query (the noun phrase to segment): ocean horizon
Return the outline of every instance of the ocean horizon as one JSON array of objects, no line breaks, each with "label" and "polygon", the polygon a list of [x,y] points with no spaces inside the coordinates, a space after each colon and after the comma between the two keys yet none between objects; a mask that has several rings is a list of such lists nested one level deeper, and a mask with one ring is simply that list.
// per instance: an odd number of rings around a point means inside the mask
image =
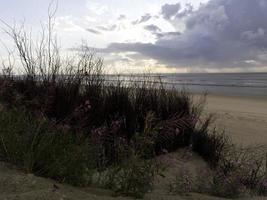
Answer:
[{"label": "ocean horizon", "polygon": [[[138,74],[130,75],[126,74],[124,75],[120,75],[120,78],[125,81],[138,81],[139,78],[146,76],[154,77],[158,77],[160,81],[170,87],[174,87],[178,90],[185,89],[190,92],[195,93],[201,93],[206,92],[209,94],[221,95],[234,96],[262,97],[267,97],[267,73],[165,73],[161,73],[159,74]],[[112,80],[119,75],[108,75],[109,79]],[[137,78],[137,79],[132,79],[133,77]]]}]

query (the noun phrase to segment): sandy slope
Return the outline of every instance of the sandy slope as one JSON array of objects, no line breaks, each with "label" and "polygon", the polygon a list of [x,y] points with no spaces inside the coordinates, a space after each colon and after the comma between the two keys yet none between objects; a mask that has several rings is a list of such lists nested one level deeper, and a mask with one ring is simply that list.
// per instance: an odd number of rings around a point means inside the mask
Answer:
[{"label": "sandy slope", "polygon": [[227,134],[231,135],[234,142],[245,145],[251,145],[260,144],[267,145],[267,98],[255,98],[233,97],[219,96],[209,95],[207,99],[208,104],[206,110],[210,112],[216,113],[217,117],[216,123],[220,128],[225,129]]},{"label": "sandy slope", "polygon": [[[8,165],[0,162],[0,200],[108,200],[133,199],[128,197],[113,197],[113,193],[107,190],[91,188],[75,188],[70,186],[59,184],[52,180],[33,176],[32,174],[24,174]],[[167,186],[170,180],[177,174],[178,170],[181,165],[190,170],[194,174],[198,173],[201,169],[206,168],[206,163],[196,155],[191,153],[189,150],[184,149],[177,152],[161,156],[158,158],[167,165],[167,170],[164,172],[165,178],[159,177],[156,182],[155,188],[152,192],[145,195],[144,199],[147,200],[227,200],[223,198],[214,197],[195,193],[184,196],[173,195],[168,192],[168,188]],[[241,199],[243,200],[253,199],[254,200],[267,200],[267,197],[249,197]]]},{"label": "sandy slope", "polygon": [[[31,174],[26,175],[14,169],[10,169],[12,167],[3,163],[0,163],[0,200],[77,200],[90,200],[113,199],[110,194],[110,192],[106,193],[103,189],[101,192],[94,191],[92,188],[89,192],[84,189],[76,188],[70,186],[64,185],[59,184],[49,179],[42,178],[36,177]],[[57,190],[54,185],[54,184],[56,184]]]}]

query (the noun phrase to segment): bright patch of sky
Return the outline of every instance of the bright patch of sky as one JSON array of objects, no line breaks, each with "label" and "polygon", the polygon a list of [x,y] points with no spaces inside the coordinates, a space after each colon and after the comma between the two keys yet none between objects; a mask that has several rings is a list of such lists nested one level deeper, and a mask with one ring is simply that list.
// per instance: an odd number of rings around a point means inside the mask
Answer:
[{"label": "bright patch of sky", "polygon": [[[166,3],[172,4],[177,2],[177,0],[149,0],[151,1],[137,0],[133,1],[129,0],[64,0],[58,0],[58,8],[56,16],[56,27],[62,44],[75,45],[81,41],[82,39],[87,41],[91,46],[102,47],[107,45],[112,42],[129,42],[144,41],[151,42],[153,39],[149,33],[146,33],[143,28],[143,23],[139,25],[133,25],[132,22],[147,14],[152,15],[149,24],[156,22],[164,29],[172,31],[173,27],[168,23],[162,19],[157,19],[162,5]],[[49,0],[27,0],[23,1],[19,0],[0,0],[0,18],[10,24],[16,23],[20,23],[23,21],[34,29],[38,29],[40,22],[46,20],[48,7],[51,1]],[[198,7],[200,3],[206,0],[181,0],[180,3],[184,5],[187,3],[191,3],[194,7]]]},{"label": "bright patch of sky", "polygon": [[[150,32],[144,29],[145,25],[157,24],[160,29],[169,32],[175,31],[174,26],[161,17],[161,6],[167,3],[172,4],[177,3],[177,0],[149,0],[151,1],[137,0],[133,1],[129,0],[58,0],[58,7],[55,20],[55,27],[60,43],[63,49],[73,48],[79,45],[82,41],[86,41],[89,46],[97,48],[105,47],[114,42],[127,42],[125,43],[137,42],[154,43],[155,39],[154,35]],[[51,2],[50,0],[27,0],[23,1],[19,0],[0,0],[0,18],[10,25],[24,23],[33,31],[40,31],[40,24],[47,20],[48,8]],[[117,61],[118,56],[106,55],[107,64],[119,65],[119,68],[129,68],[129,63],[122,62],[123,58],[126,54],[122,53]],[[132,67],[131,71],[136,71],[136,63],[143,66],[155,64],[155,61],[150,59],[136,62],[132,61]],[[193,8],[198,8],[201,2],[205,2],[205,0],[180,0],[181,5],[192,4]],[[0,32],[1,40],[10,48],[11,42],[3,32]],[[1,47],[0,55],[5,55],[6,49]],[[56,7],[56,0],[52,5],[52,9]],[[122,66],[127,64],[127,67]]]}]

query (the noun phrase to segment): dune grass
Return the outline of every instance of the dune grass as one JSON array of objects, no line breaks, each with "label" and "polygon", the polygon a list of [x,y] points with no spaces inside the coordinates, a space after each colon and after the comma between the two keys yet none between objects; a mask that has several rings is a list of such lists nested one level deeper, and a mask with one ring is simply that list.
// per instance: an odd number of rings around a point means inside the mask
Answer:
[{"label": "dune grass", "polygon": [[[90,79],[95,78],[100,79],[87,82],[83,76],[79,75],[63,80],[59,75],[57,80],[49,82],[40,80],[37,76],[30,78],[26,76],[19,76],[1,77],[0,82],[1,91],[0,97],[3,108],[0,114],[0,135],[1,139],[0,150],[0,160],[12,163],[30,173],[55,179],[59,181],[81,186],[89,186],[92,182],[92,176],[97,172],[109,170],[111,174],[118,171],[112,183],[112,187],[106,183],[101,186],[113,189],[116,193],[140,197],[147,191],[151,190],[154,178],[158,172],[157,163],[150,159],[158,155],[191,145],[199,128],[201,108],[200,104],[194,104],[190,95],[184,91],[180,92],[164,88],[164,85],[145,80],[139,84],[127,85],[119,80],[108,84],[104,81],[103,76],[91,75]],[[138,176],[124,176],[132,173]],[[202,127],[201,132],[208,131]],[[147,177],[142,181],[140,176]]]}]

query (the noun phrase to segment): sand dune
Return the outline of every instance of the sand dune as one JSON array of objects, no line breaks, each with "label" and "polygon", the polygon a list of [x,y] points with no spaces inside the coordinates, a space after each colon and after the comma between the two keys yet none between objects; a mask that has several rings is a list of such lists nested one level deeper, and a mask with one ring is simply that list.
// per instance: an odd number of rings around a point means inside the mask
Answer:
[{"label": "sand dune", "polygon": [[[216,113],[217,117],[216,123],[220,129],[225,128],[227,134],[231,135],[232,138],[235,143],[246,145],[254,145],[256,144],[267,145],[267,99],[258,99],[235,97],[214,96],[210,95],[207,100],[206,112],[212,113]],[[52,180],[25,174],[15,169],[11,169],[11,166],[0,162],[0,200],[85,200],[131,199],[127,197],[113,197],[112,192],[106,190],[91,188],[77,188],[66,185],[59,184]],[[206,163],[198,156],[189,152],[185,149],[176,152],[160,156],[158,159],[162,159],[164,161],[170,161],[170,165],[165,172],[165,178],[159,179],[156,184],[155,189],[152,193],[148,193],[144,199],[167,200],[214,200],[225,199],[195,193],[185,196],[172,195],[167,192],[167,185],[170,179],[174,177],[178,169],[182,164],[188,168],[193,172],[206,167]],[[254,200],[267,199],[267,197],[241,198],[244,199],[252,199]]]}]

